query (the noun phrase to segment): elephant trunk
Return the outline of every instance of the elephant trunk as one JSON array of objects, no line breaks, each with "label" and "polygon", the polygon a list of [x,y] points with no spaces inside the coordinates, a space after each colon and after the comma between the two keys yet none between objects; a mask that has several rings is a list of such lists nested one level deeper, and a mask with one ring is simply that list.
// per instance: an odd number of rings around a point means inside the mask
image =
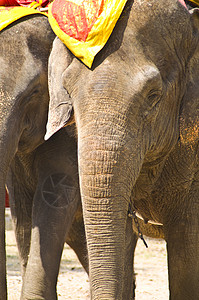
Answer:
[{"label": "elephant trunk", "polygon": [[[124,123],[114,119],[107,113],[105,118],[99,118],[95,119],[86,126],[77,118],[78,138],[78,146],[80,185],[82,198],[85,227],[88,245],[89,261],[89,271],[91,283],[91,295],[92,299],[115,299],[124,299],[123,293],[124,281],[124,269],[125,243],[125,234],[127,223],[128,208],[133,184],[137,178],[141,163],[141,153],[130,156],[130,149],[132,149],[130,142],[133,139],[128,138]],[[135,148],[138,150],[137,142]]]}]

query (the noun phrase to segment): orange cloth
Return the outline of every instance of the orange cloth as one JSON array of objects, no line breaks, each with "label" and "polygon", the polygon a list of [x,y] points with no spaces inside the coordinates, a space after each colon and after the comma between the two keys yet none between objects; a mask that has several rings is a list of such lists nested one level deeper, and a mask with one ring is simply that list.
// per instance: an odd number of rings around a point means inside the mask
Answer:
[{"label": "orange cloth", "polygon": [[18,6],[19,5],[17,1],[15,0],[0,0],[0,6]]},{"label": "orange cloth", "polygon": [[179,1],[182,5],[186,7],[186,5],[184,1],[185,0],[179,0]]},{"label": "orange cloth", "polygon": [[55,33],[60,39],[70,50],[78,58],[89,67],[91,67],[95,56],[103,47],[106,43],[113,30],[116,23],[127,1],[128,0],[58,0],[54,0],[52,4],[49,5],[48,15],[51,26]]},{"label": "orange cloth", "polygon": [[17,6],[0,6],[0,31],[4,29],[9,25],[15,21],[25,16],[36,14],[41,14],[47,16],[47,14],[33,8],[35,8],[39,6],[39,4],[35,1],[33,2],[32,3],[33,7]]},{"label": "orange cloth", "polygon": [[[52,4],[49,7],[49,11],[48,15],[51,26],[55,33],[71,52],[90,68],[91,67],[95,56],[103,47],[106,43],[127,1],[128,0],[54,0]],[[186,7],[184,0],[179,0],[180,3]],[[190,0],[194,2],[199,2],[199,0]]]},{"label": "orange cloth", "polygon": [[41,1],[37,0],[0,0],[0,6],[28,6],[32,3],[36,1],[37,2],[41,4],[41,6],[45,6],[49,4],[49,1],[47,0],[39,0]]},{"label": "orange cloth", "polygon": [[188,0],[191,2],[198,6],[199,6],[199,0]]}]

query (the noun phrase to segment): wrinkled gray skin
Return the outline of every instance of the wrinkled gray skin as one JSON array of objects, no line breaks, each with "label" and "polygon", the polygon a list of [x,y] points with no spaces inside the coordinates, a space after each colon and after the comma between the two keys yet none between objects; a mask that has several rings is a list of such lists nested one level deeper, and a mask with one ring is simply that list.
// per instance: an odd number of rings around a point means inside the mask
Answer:
[{"label": "wrinkled gray skin", "polygon": [[[73,248],[86,271],[88,271],[87,252],[80,200],[77,165],[76,141],[71,128],[71,132],[67,129],[63,129],[55,136],[31,152],[27,153],[21,152],[17,152],[12,162],[8,177],[7,183],[11,200],[11,207],[18,240],[18,245],[21,259],[23,280],[21,299],[57,299],[56,289],[57,279],[62,251],[65,241]],[[30,239],[30,229],[31,231],[31,242]]]},{"label": "wrinkled gray skin", "polygon": [[[126,283],[127,275],[125,268],[125,247],[131,238],[131,232],[126,230],[129,224],[128,208],[131,201],[145,220],[152,220],[163,224],[164,235],[167,243],[168,257],[170,300],[198,299],[199,291],[199,246],[198,157],[198,141],[199,67],[199,15],[197,9],[190,12],[176,0],[168,0],[166,6],[164,0],[134,1],[129,0],[108,42],[102,51],[96,56],[92,69],[89,69],[73,56],[58,39],[54,42],[49,66],[50,105],[46,139],[64,125],[71,121],[71,113],[73,108],[78,137],[78,155],[80,187],[88,248],[91,296],[92,300],[103,299],[131,299],[131,293],[124,295],[131,283]],[[59,71],[55,68],[59,64]]]},{"label": "wrinkled gray skin", "polygon": [[76,140],[73,127],[61,130],[58,135],[43,144],[47,117],[49,99],[47,79],[47,71],[48,59],[54,37],[46,17],[40,16],[31,16],[18,21],[0,33],[0,129],[0,153],[1,157],[0,178],[0,285],[0,300],[7,299],[6,283],[5,234],[4,212],[5,198],[5,183],[8,188],[12,215],[14,222],[17,241],[22,269],[23,282],[22,299],[56,299],[56,284],[62,250],[65,240],[74,249],[85,269],[88,270],[87,254],[80,202],[77,165]]},{"label": "wrinkled gray skin", "polygon": [[22,149],[30,151],[36,148],[42,141],[42,137],[45,130],[45,120],[47,115],[48,105],[48,95],[46,74],[48,54],[51,48],[54,37],[45,18],[40,16],[32,19],[24,18],[22,24],[21,20],[8,27],[0,33],[0,93],[1,116],[0,123],[1,130],[0,135],[1,169],[0,170],[0,237],[0,291],[1,299],[5,299],[5,249],[4,236],[5,228],[4,219],[5,183],[9,166],[16,153]]}]

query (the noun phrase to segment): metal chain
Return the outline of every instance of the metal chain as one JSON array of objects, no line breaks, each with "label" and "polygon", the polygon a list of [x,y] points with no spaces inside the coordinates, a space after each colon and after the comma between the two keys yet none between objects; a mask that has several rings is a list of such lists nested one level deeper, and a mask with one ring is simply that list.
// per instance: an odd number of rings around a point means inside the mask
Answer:
[{"label": "metal chain", "polygon": [[129,205],[128,216],[134,220],[138,233],[138,236],[143,242],[146,247],[147,249],[148,247],[148,246],[146,242],[140,229],[140,227],[137,216],[136,217],[136,212],[135,208],[134,208],[132,203],[130,204]]}]

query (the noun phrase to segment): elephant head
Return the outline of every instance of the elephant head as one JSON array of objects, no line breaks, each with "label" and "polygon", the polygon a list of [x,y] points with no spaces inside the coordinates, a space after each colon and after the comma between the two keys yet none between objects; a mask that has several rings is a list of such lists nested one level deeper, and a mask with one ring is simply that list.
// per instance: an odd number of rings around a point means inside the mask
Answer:
[{"label": "elephant head", "polygon": [[0,125],[1,130],[0,135],[0,150],[1,156],[0,179],[0,261],[0,299],[6,299],[6,287],[5,244],[4,240],[5,232],[5,226],[4,222],[5,218],[4,212],[5,208],[5,186],[8,170],[11,162],[14,156],[17,151],[22,151],[27,153],[31,151],[44,141],[43,137],[45,133],[45,125],[47,120],[48,106],[49,100],[47,78],[47,71],[48,59],[54,36],[46,17],[42,16],[33,16],[21,19],[12,24],[2,31],[0,37],[0,110],[1,112]]},{"label": "elephant head", "polygon": [[[58,39],[54,42],[50,58],[49,73],[50,105],[47,127],[46,139],[72,120],[76,123],[78,142],[78,152],[79,174],[84,219],[88,246],[91,290],[91,299],[130,299],[130,293],[125,297],[125,247],[130,237],[127,233],[128,215],[128,208],[133,202],[132,193],[137,185],[137,193],[142,193],[156,181],[168,156],[176,144],[180,134],[180,121],[183,104],[190,100],[192,88],[198,90],[198,58],[199,50],[198,13],[196,9],[190,12],[177,0],[161,1],[149,0],[151,1],[129,0],[126,5],[106,45],[95,58],[92,68],[88,68],[72,55]],[[151,212],[146,210],[146,218],[153,218]],[[183,288],[178,299],[184,299]]]}]

